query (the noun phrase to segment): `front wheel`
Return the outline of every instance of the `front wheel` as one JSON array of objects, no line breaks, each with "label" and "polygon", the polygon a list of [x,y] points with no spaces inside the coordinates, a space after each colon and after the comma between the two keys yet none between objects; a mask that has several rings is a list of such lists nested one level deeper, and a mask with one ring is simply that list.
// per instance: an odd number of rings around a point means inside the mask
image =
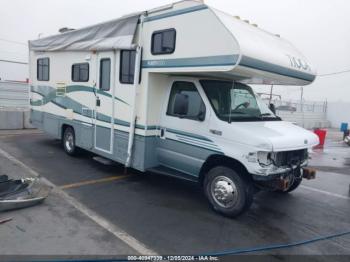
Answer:
[{"label": "front wheel", "polygon": [[62,143],[63,145],[63,147],[66,153],[71,156],[75,156],[77,154],[77,150],[75,140],[75,135],[74,131],[72,127],[66,127],[64,131]]},{"label": "front wheel", "polygon": [[204,189],[206,196],[214,209],[216,211],[226,216],[235,217],[242,213],[249,208],[252,203],[254,190],[252,184],[242,177],[245,174],[239,174],[235,171],[227,167],[223,166],[219,166],[210,170],[207,174],[204,181]]}]

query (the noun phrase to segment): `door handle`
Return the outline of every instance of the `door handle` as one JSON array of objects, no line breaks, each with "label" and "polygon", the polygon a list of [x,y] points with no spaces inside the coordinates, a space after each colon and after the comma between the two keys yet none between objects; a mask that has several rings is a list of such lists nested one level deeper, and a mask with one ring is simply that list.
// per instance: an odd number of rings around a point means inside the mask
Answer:
[{"label": "door handle", "polygon": [[160,131],[160,138],[165,138],[165,128],[161,128]]}]

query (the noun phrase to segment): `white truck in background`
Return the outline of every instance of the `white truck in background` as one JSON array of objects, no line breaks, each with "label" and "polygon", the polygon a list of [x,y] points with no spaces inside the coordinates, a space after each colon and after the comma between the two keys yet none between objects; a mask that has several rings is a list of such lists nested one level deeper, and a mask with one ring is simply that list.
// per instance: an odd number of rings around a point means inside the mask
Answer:
[{"label": "white truck in background", "polygon": [[293,85],[307,85],[314,81],[315,73],[306,58],[285,39],[196,1],[182,1],[149,11],[130,15],[111,21],[36,40],[30,42],[31,122],[36,126],[56,138],[62,139],[64,150],[70,155],[76,154],[79,147],[103,157],[144,172],[148,171],[176,177],[200,183],[210,203],[216,211],[228,216],[234,217],[246,210],[252,203],[254,193],[261,189],[289,192],[298,187],[303,177],[312,178],[316,172],[307,168],[308,160],[308,149],[318,144],[317,136],[302,128],[282,120],[276,116],[273,109],[262,102],[249,85],[254,84]]}]

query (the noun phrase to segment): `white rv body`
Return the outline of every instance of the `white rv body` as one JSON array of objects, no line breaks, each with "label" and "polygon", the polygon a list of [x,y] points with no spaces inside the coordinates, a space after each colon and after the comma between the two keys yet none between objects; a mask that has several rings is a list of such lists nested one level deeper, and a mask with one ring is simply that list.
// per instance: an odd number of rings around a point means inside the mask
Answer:
[{"label": "white rv body", "polygon": [[[282,121],[239,121],[225,122],[218,118],[200,83],[201,79],[212,79],[232,81],[248,84],[307,85],[314,81],[316,73],[306,58],[287,41],[245,22],[195,1],[182,1],[160,9],[132,15],[135,28],[133,35],[115,36],[112,29],[115,22],[124,31],[123,18],[106,23],[30,42],[30,71],[32,112],[31,117],[32,123],[56,138],[61,139],[65,127],[70,126],[74,129],[77,146],[142,171],[152,170],[193,180],[199,180],[205,165],[213,157],[226,157],[238,162],[252,175],[258,179],[282,172],[286,167],[279,169],[262,167],[257,159],[257,152],[279,152],[306,149],[316,145],[319,141],[314,134],[290,123]],[[200,121],[166,115],[172,84],[177,81],[190,82],[196,86],[205,106],[205,119]],[[120,83],[121,50],[138,48],[142,49],[140,81],[135,84]],[[156,55],[151,53],[152,33],[173,28],[176,32],[176,45],[173,53]],[[99,89],[100,60],[106,58],[111,60],[110,90],[104,91]],[[83,83],[72,82],[72,64],[89,63],[89,80]],[[38,60],[42,58],[49,58],[49,81],[41,81],[37,80]],[[101,34],[101,38],[91,38],[97,31]],[[132,149],[128,164],[128,147]],[[100,106],[96,105],[96,100],[100,100]],[[137,81],[138,74],[133,74]],[[132,121],[136,121],[133,129]]]}]

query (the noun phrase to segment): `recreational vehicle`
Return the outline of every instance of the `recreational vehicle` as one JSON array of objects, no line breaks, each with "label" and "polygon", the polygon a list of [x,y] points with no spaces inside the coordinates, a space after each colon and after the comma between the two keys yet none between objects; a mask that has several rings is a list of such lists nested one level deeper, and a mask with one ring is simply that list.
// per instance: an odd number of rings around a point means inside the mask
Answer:
[{"label": "recreational vehicle", "polygon": [[30,41],[31,117],[33,124],[55,138],[61,139],[65,151],[70,155],[76,154],[79,148],[93,152],[102,158],[112,160],[139,171],[168,175],[199,183],[213,208],[224,215],[235,217],[250,207],[255,192],[262,190],[289,192],[297,188],[303,178],[311,178],[315,172],[307,168],[308,160],[308,149],[318,144],[318,138],[312,133],[291,123],[285,122],[276,116],[272,106],[266,105],[254,92],[250,85],[256,84],[304,86],[315,80],[315,72],[305,57],[291,44],[280,36],[265,31],[254,25],[196,1],[182,1],[149,11],[132,14],[118,19],[36,40]]}]

